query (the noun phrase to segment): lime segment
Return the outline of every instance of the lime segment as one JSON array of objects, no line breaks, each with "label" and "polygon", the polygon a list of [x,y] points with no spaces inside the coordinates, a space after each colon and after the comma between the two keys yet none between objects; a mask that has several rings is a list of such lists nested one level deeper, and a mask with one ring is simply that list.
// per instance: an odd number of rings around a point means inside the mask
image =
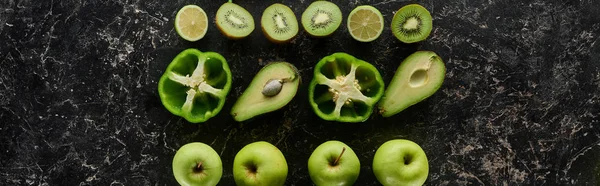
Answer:
[{"label": "lime segment", "polygon": [[175,28],[180,37],[188,41],[197,41],[203,38],[207,31],[208,23],[208,19],[205,11],[201,8],[195,5],[186,5],[178,11],[175,20]]},{"label": "lime segment", "polygon": [[381,34],[383,30],[384,26],[384,20],[382,15],[379,10],[371,6],[364,5],[356,7],[349,15],[347,27],[351,36],[358,41],[365,42],[370,42],[378,38]]}]

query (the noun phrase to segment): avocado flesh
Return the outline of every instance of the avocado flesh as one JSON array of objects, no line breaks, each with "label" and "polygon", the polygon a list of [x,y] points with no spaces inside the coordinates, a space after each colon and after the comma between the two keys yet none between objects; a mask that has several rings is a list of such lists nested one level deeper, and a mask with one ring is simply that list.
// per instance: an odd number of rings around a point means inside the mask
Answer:
[{"label": "avocado flesh", "polygon": [[379,104],[379,110],[383,117],[389,117],[394,115],[417,103],[418,103],[434,94],[441,86],[445,77],[445,66],[441,58],[436,53],[429,51],[417,51],[405,59],[398,68],[390,84],[387,88]]},{"label": "avocado flesh", "polygon": [[[232,109],[231,113],[235,120],[239,122],[247,120],[256,116],[277,110],[288,104],[292,100],[296,93],[300,82],[300,77],[296,69],[293,65],[286,62],[276,62],[267,65],[261,69],[253,79],[249,86],[242,94],[234,105]],[[281,91],[277,95],[270,97],[263,95],[262,91],[265,85],[270,79],[280,80],[284,81]]]}]

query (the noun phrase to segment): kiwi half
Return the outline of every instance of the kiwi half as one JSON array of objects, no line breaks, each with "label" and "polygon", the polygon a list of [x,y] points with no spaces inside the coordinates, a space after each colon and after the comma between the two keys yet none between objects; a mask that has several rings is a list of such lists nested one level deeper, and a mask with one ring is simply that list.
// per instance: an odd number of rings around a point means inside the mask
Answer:
[{"label": "kiwi half", "polygon": [[261,22],[261,27],[263,32],[268,39],[273,42],[278,43],[284,43],[289,41],[295,37],[298,33],[299,27],[296,16],[292,10],[287,6],[282,4],[276,3],[266,8],[262,15]]},{"label": "kiwi half", "polygon": [[330,35],[336,31],[340,25],[342,21],[342,13],[338,6],[328,1],[315,1],[309,5],[302,15],[301,21],[303,26],[307,33],[314,37],[325,37]]},{"label": "kiwi half", "polygon": [[217,11],[216,18],[216,24],[219,30],[227,37],[233,39],[239,39],[244,38],[251,34],[255,28],[254,20],[251,14],[247,10],[240,6],[231,2],[227,2],[220,7]]},{"label": "kiwi half", "polygon": [[430,35],[432,28],[432,18],[430,13],[427,9],[420,5],[416,4],[410,4],[403,7],[397,11],[393,18],[391,25],[391,29],[393,34],[401,41],[405,43],[412,43],[419,42],[424,40]]}]

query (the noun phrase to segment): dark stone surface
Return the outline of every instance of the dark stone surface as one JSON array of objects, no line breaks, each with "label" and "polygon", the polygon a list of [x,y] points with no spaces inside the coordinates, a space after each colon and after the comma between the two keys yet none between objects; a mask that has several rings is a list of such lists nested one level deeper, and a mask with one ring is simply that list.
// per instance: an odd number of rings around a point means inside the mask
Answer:
[{"label": "dark stone surface", "polygon": [[[456,1],[435,0],[418,1],[430,10],[434,18],[434,29],[429,39],[421,44],[404,45],[393,37],[388,26],[396,9],[410,2],[405,0],[366,1],[333,1],[339,4],[345,16],[357,5],[370,4],[381,10],[387,22],[385,32],[374,43],[362,44],[351,39],[343,24],[332,38],[312,39],[302,32],[292,44],[282,46],[270,44],[258,28],[248,39],[237,41],[226,40],[211,23],[207,37],[193,44],[179,38],[172,25],[175,14],[183,5],[197,3],[213,17],[222,1],[150,1],[2,0],[0,4],[0,174],[0,185],[177,185],[171,171],[172,157],[181,145],[197,141],[209,144],[221,155],[225,167],[221,185],[234,185],[231,166],[236,152],[248,143],[262,140],[274,143],[286,156],[290,169],[286,185],[310,185],[306,162],[313,149],[326,140],[342,140],[356,151],[362,164],[361,174],[355,185],[378,185],[370,166],[377,147],[386,141],[398,138],[410,139],[421,145],[429,157],[430,172],[427,185],[600,185],[600,2],[590,0],[537,0],[507,1],[462,0]],[[391,118],[375,115],[365,123],[345,124],[321,121],[312,111],[307,102],[307,85],[312,77],[312,66],[321,58],[334,52],[347,52],[378,66],[387,84],[401,60],[416,50],[433,50],[443,58],[447,66],[446,81],[435,95]],[[157,94],[157,81],[173,57],[187,47],[219,52],[227,58],[234,76],[232,89],[222,113],[203,124],[191,124],[171,114],[162,105]],[[234,122],[228,113],[236,99],[261,67],[271,61],[289,61],[300,69],[303,82],[296,98],[284,109],[241,124]],[[262,10],[274,2],[257,0],[248,1],[238,0],[238,4],[247,8],[258,22]],[[299,16],[311,1],[284,0]]]}]

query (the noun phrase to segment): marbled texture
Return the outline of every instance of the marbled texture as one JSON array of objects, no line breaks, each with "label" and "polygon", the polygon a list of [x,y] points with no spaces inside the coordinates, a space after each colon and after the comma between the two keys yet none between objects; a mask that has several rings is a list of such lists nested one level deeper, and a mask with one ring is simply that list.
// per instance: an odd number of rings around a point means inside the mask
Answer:
[{"label": "marbled texture", "polygon": [[[347,33],[345,21],[331,38],[311,39],[303,32],[290,44],[281,46],[269,43],[258,27],[246,40],[231,41],[222,36],[212,21],[205,39],[192,43],[181,40],[173,28],[174,15],[185,4],[199,4],[212,20],[219,6],[226,1],[90,0],[2,0],[0,4],[0,167],[0,185],[177,185],[171,170],[172,158],[178,148],[187,143],[197,141],[209,144],[222,156],[224,169],[221,185],[234,185],[231,168],[235,154],[246,144],[256,141],[268,141],[280,148],[286,157],[290,168],[286,185],[311,185],[306,163],[313,149],[327,140],[340,140],[352,147],[359,157],[362,168],[356,185],[379,185],[371,170],[371,162],[376,149],[387,140],[402,138],[412,140],[421,145],[429,157],[430,172],[426,185],[600,185],[600,42],[600,2],[589,0],[497,0],[417,1],[431,11],[435,26],[429,39],[419,44],[402,44],[390,33],[389,25],[396,10],[413,1],[401,0],[333,0],[346,16],[355,6],[369,4],[379,9],[385,18],[386,28],[379,39],[371,43],[358,43]],[[375,114],[366,123],[346,124],[323,121],[312,112],[307,100],[307,87],[314,66],[319,59],[334,52],[345,52],[375,64],[388,84],[402,59],[417,50],[433,50],[442,57],[447,67],[446,79],[440,90],[430,98],[390,118],[383,118]],[[191,124],[167,111],[161,104],[157,91],[157,82],[174,55],[187,48],[219,52],[228,60],[233,74],[233,86],[222,112],[204,124]],[[287,61],[297,66],[302,76],[300,90],[292,102],[280,110],[243,123],[236,123],[229,114],[232,105],[259,69],[271,61]],[[237,4],[247,8],[257,21],[267,6],[275,2],[255,0],[235,0]],[[311,1],[282,0],[299,16]]]}]

